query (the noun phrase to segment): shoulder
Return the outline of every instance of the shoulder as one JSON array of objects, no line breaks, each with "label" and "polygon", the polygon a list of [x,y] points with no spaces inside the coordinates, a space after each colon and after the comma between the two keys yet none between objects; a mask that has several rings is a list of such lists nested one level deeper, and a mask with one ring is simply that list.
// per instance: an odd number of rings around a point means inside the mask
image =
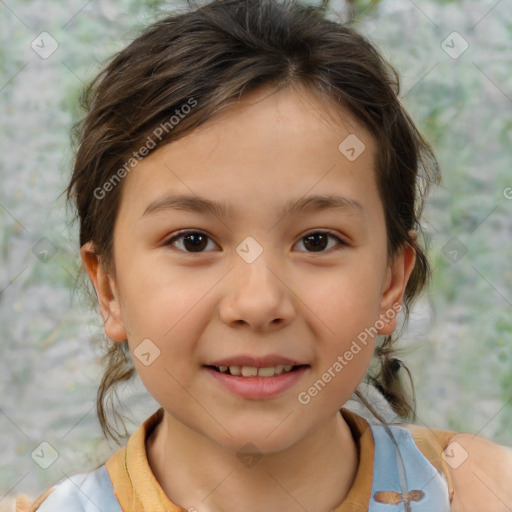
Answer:
[{"label": "shoulder", "polygon": [[98,508],[112,512],[123,512],[115,496],[110,478],[104,464],[95,470],[88,472],[75,474],[61,481],[46,491],[37,498],[32,505],[28,506],[25,499],[21,495],[17,501],[17,512],[53,512],[58,509],[68,512],[97,512]]},{"label": "shoulder", "polygon": [[451,512],[510,512],[512,508],[512,449],[489,441],[484,438],[471,434],[445,430],[437,430],[412,424],[400,424],[409,430],[418,448],[434,467],[445,476],[448,484],[450,498]]},{"label": "shoulder", "polygon": [[497,444],[480,437],[465,433],[459,433],[452,437],[445,451],[445,459],[449,465],[455,491],[452,504],[452,512],[478,511],[493,512],[507,512],[512,509],[512,449]]}]

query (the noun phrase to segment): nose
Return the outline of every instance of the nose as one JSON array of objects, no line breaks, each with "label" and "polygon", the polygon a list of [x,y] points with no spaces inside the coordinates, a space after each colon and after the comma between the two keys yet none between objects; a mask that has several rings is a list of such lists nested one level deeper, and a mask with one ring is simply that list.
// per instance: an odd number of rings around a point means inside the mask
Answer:
[{"label": "nose", "polygon": [[239,325],[249,325],[253,330],[263,332],[282,328],[292,322],[296,313],[293,300],[293,293],[282,271],[271,267],[272,263],[267,259],[264,252],[254,261],[250,263],[237,256],[235,260],[235,265],[224,284],[226,290],[220,304],[220,316],[222,321],[232,327]]}]

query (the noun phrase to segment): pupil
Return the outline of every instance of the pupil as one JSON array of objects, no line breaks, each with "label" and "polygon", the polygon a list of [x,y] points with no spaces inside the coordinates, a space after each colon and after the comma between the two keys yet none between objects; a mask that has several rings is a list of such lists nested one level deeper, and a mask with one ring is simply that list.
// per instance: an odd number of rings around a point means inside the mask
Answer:
[{"label": "pupil", "polygon": [[[204,249],[205,243],[204,244],[206,237],[203,236],[205,235],[199,234],[189,234],[184,237],[184,244],[188,250],[190,247],[186,243],[192,241],[192,243],[191,247],[195,249]],[[200,240],[202,237],[202,241]]]},{"label": "pupil", "polygon": [[[305,247],[310,242],[312,246],[315,253],[318,248],[322,249],[325,248],[325,243],[327,239],[327,235],[326,235],[322,233],[318,233],[316,234],[312,234],[305,238]],[[313,241],[317,237],[321,237],[323,241],[320,241],[320,243]]]}]

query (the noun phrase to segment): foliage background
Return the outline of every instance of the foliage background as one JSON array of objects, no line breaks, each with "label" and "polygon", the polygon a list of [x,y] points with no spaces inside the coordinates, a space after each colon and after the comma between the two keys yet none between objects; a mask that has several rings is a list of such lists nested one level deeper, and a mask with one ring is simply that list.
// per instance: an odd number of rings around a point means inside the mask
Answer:
[{"label": "foliage background", "polygon": [[[114,52],[122,48],[156,17],[179,4],[155,0],[49,1],[36,0],[0,1],[0,103],[2,134],[0,145],[0,444],[2,452],[0,471],[0,511],[15,493],[24,492],[34,497],[62,477],[78,470],[86,470],[104,461],[118,447],[105,443],[95,415],[95,395],[101,372],[99,364],[103,334],[98,314],[91,312],[77,287],[78,252],[76,228],[61,196],[71,168],[70,127],[78,114],[77,101],[81,89]],[[434,147],[442,166],[443,182],[428,202],[425,227],[431,241],[430,254],[435,271],[432,285],[415,309],[401,345],[408,351],[404,357],[414,376],[418,405],[418,423],[431,427],[473,432],[512,447],[512,188],[512,49],[512,12],[509,1],[433,1],[392,0],[347,2],[332,0],[328,7],[344,19],[354,16],[357,27],[375,42],[398,70],[402,79],[402,100]],[[136,380],[121,392],[130,432],[158,406]],[[31,49],[30,43],[45,30],[60,44],[48,59],[42,59]],[[30,455],[43,440],[58,451],[58,458],[47,470],[37,466]],[[456,30],[470,46],[455,60],[444,51],[441,43]],[[49,251],[47,257],[41,257],[41,246]]]}]

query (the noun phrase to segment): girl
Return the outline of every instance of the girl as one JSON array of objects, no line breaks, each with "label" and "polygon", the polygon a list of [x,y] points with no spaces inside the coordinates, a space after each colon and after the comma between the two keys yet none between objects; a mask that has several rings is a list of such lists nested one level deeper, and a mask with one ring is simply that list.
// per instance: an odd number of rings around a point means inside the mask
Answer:
[{"label": "girl", "polygon": [[[421,241],[419,215],[428,185],[439,181],[436,159],[397,99],[399,80],[375,48],[353,29],[325,18],[324,11],[278,0],[216,0],[192,11],[160,20],[120,53],[93,82],[68,195],[76,204],[80,221],[81,256],[94,288],[111,346],[106,370],[98,392],[98,415],[105,434],[118,439],[103,404],[115,386],[136,372],[161,408],[146,420],[119,451],[93,471],[76,474],[57,483],[29,506],[20,496],[17,510],[134,512],[193,511],[385,512],[504,511],[512,507],[512,451],[473,435],[386,422],[357,389],[365,377],[381,392],[401,420],[414,419],[414,402],[400,386],[401,362],[393,356],[399,312],[406,314],[427,281],[430,270]],[[377,418],[371,422],[343,407],[355,392]]]}]

